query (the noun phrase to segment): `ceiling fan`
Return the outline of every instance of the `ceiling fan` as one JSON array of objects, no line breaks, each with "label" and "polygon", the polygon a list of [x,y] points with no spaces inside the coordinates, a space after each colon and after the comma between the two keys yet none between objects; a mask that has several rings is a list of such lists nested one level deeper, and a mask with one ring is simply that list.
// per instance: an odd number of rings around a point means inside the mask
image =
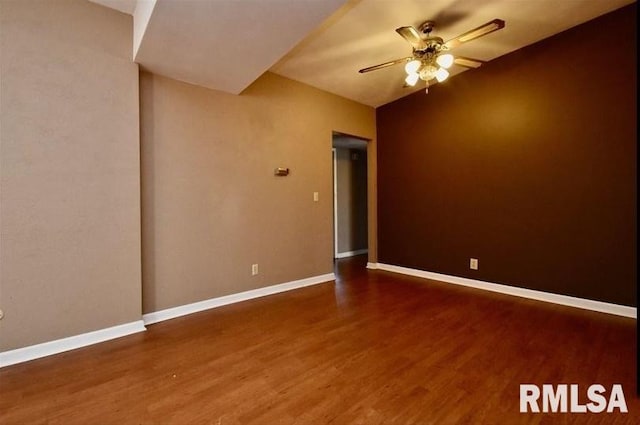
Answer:
[{"label": "ceiling fan", "polygon": [[459,45],[486,35],[497,30],[504,28],[506,22],[498,18],[445,42],[440,37],[430,36],[436,22],[426,21],[420,25],[418,30],[411,26],[397,27],[396,32],[412,45],[412,56],[398,59],[361,69],[360,74],[384,68],[405,62],[405,70],[407,74],[405,81],[405,87],[415,86],[419,79],[425,81],[427,93],[430,84],[446,80],[449,75],[448,68],[454,64],[469,68],[479,68],[485,61],[459,56],[454,57],[449,51]]}]

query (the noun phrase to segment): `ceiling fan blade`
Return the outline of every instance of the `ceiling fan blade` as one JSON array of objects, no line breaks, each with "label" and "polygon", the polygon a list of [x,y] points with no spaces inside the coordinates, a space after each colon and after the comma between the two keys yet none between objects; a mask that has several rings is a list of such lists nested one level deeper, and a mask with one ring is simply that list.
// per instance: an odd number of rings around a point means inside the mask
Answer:
[{"label": "ceiling fan blade", "polygon": [[413,27],[409,26],[404,27],[396,28],[396,32],[400,35],[407,41],[410,43],[415,50],[424,50],[427,46],[425,42],[421,37],[419,32]]},{"label": "ceiling fan blade", "polygon": [[402,58],[391,61],[376,65],[361,69],[357,72],[361,73],[364,73],[384,68],[391,66],[408,61],[409,60],[413,58],[411,57],[404,57],[406,58]]},{"label": "ceiling fan blade", "polygon": [[495,19],[491,21],[450,40],[445,43],[444,46],[450,49],[454,48],[461,44],[478,38],[505,27],[505,21],[500,19]]},{"label": "ceiling fan blade", "polygon": [[454,60],[454,64],[468,68],[472,68],[474,69],[479,67],[486,62],[478,59],[474,59],[466,57],[457,56]]}]

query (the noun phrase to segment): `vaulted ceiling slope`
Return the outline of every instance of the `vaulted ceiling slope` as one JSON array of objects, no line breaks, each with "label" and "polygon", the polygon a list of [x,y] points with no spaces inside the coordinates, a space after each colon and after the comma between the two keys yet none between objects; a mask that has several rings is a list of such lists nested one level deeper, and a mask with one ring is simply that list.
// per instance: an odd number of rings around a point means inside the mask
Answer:
[{"label": "vaulted ceiling slope", "polygon": [[300,1],[295,0],[91,0],[134,16],[134,34],[133,57],[143,68],[158,74],[194,84],[235,94],[240,93],[304,38],[310,30],[318,26],[343,4],[345,0]]},{"label": "vaulted ceiling slope", "polygon": [[[452,54],[489,61],[631,3],[635,0],[398,0],[121,0],[90,0],[134,15],[134,60],[144,68],[156,73],[195,84],[231,93],[238,94],[267,70],[335,94],[375,107],[379,106],[425,88],[419,84],[414,88],[403,88],[404,72],[401,64],[365,74],[357,73],[360,68],[411,55],[411,46],[394,31],[401,26],[419,26],[423,21],[432,20],[437,24],[432,34],[448,40],[495,18],[506,20],[506,28],[454,48]],[[452,76],[467,69],[455,66],[450,70]],[[593,28],[595,37],[599,28]]]}]

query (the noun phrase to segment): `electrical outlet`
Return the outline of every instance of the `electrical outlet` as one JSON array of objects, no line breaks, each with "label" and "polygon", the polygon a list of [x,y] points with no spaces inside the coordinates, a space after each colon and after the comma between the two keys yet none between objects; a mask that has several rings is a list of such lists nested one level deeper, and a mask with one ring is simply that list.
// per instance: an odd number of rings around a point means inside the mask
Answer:
[{"label": "electrical outlet", "polygon": [[470,269],[474,270],[478,270],[478,259],[472,258],[470,258]]},{"label": "electrical outlet", "polygon": [[251,268],[251,272],[252,276],[258,275],[259,271],[258,264],[252,264]]}]

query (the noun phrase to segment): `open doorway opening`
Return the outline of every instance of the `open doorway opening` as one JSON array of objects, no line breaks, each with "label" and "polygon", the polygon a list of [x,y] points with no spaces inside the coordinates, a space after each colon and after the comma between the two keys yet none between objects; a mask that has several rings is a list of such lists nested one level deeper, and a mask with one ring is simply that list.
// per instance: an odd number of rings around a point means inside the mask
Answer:
[{"label": "open doorway opening", "polygon": [[368,250],[368,235],[367,162],[367,140],[345,134],[334,132],[332,136],[333,157],[334,209],[334,258],[343,258],[366,254]]}]

